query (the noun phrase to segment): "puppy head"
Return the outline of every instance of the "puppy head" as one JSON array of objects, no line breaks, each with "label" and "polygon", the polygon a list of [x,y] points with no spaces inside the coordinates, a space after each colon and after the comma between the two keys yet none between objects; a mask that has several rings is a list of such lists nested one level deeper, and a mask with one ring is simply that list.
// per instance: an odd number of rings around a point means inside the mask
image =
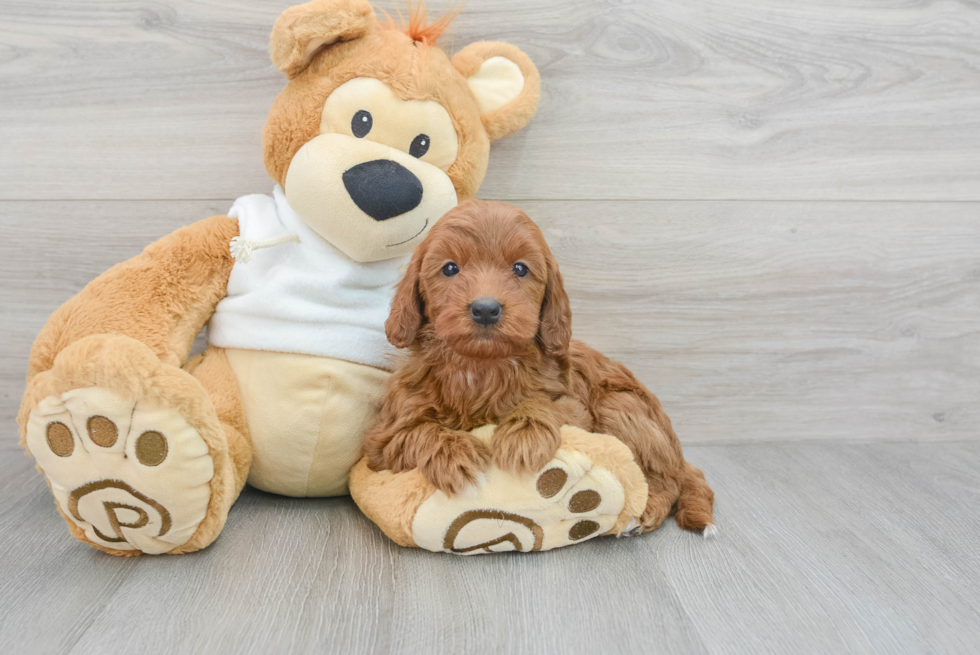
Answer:
[{"label": "puppy head", "polygon": [[509,357],[520,353],[528,343],[535,342],[548,355],[561,356],[567,352],[571,335],[571,310],[557,263],[540,230],[521,209],[504,203],[472,200],[461,204],[442,217],[414,253],[406,275],[398,286],[386,328],[389,341],[397,347],[406,347],[415,342],[423,325],[431,324],[434,336],[460,355],[485,359]]}]

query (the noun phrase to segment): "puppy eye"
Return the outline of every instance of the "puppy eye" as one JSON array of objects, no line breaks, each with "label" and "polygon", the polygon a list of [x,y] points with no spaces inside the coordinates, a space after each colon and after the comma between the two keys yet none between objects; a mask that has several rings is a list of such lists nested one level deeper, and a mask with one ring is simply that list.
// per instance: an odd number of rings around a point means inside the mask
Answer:
[{"label": "puppy eye", "polygon": [[354,136],[358,138],[363,138],[371,131],[373,124],[373,119],[370,113],[364,110],[359,110],[354,116],[351,123],[351,129]]},{"label": "puppy eye", "polygon": [[413,157],[420,158],[426,154],[429,149],[431,140],[427,134],[418,134],[412,142],[408,153]]},{"label": "puppy eye", "polygon": [[454,276],[459,273],[459,268],[457,264],[452,262],[449,262],[442,267],[442,272],[446,277],[450,277]]},{"label": "puppy eye", "polygon": [[524,264],[519,262],[514,264],[512,268],[517,276],[522,278],[528,275],[530,269]]}]

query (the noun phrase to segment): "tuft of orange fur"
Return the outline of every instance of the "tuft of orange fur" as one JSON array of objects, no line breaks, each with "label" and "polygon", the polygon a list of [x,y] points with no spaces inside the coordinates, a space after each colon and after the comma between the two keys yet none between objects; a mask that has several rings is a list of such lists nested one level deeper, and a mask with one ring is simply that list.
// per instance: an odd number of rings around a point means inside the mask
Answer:
[{"label": "tuft of orange fur", "polygon": [[414,5],[411,0],[407,1],[407,21],[400,10],[396,10],[398,17],[398,23],[393,19],[388,12],[381,8],[376,8],[386,16],[386,21],[378,23],[382,29],[391,29],[403,32],[411,38],[428,46],[434,46],[440,37],[459,14],[461,10],[457,8],[452,8],[434,21],[429,22],[428,15],[428,9],[425,2],[421,1]]},{"label": "tuft of orange fur", "polygon": [[[648,500],[639,521],[641,530],[652,531],[673,513],[682,529],[703,530],[712,523],[713,494],[700,471],[684,460],[681,444],[658,400],[627,368],[571,337],[571,311],[558,266],[540,230],[521,209],[501,202],[465,201],[440,219],[416,250],[395,295],[385,332],[395,346],[409,348],[408,355],[389,380],[379,419],[366,435],[364,451],[369,469],[401,471],[417,468],[433,485],[447,493],[457,493],[475,480],[491,458],[500,468],[518,473],[537,472],[554,456],[561,443],[560,429],[563,424],[615,436],[629,447],[649,486]],[[503,306],[499,321],[487,326],[474,323],[469,308],[474,299],[490,296]],[[488,454],[468,431],[485,424],[497,424]],[[458,272],[448,277],[442,270],[448,261],[457,264]],[[527,266],[527,275],[517,275],[515,263]]]}]

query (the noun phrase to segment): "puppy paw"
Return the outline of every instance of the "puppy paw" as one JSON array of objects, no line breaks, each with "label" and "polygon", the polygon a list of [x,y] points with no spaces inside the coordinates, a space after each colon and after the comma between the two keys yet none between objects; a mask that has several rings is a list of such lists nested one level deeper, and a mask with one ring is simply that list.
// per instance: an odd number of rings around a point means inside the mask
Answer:
[{"label": "puppy paw", "polygon": [[398,432],[387,438],[376,437],[369,435],[365,440],[363,448],[364,455],[371,470],[375,471],[390,470],[397,473],[413,469],[417,467],[416,456],[413,450],[409,446],[410,432]]},{"label": "puppy paw", "polygon": [[476,486],[486,470],[489,462],[489,450],[485,445],[467,433],[445,430],[441,434],[433,450],[424,455],[418,465],[420,472],[438,489],[449,495],[457,495],[469,487]]},{"label": "puppy paw", "polygon": [[497,467],[507,472],[519,475],[539,471],[553,459],[561,444],[561,434],[560,429],[546,423],[526,417],[503,422],[493,434],[491,445],[493,460]]}]

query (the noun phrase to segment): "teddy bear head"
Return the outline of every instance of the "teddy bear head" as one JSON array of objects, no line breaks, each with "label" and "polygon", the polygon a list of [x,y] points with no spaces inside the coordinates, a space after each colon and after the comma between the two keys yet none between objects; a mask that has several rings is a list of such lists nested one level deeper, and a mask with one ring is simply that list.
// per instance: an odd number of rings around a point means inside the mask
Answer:
[{"label": "teddy bear head", "polygon": [[539,74],[530,59],[515,46],[497,42],[477,42],[450,57],[434,43],[455,15],[429,22],[423,4],[411,11],[407,24],[379,20],[367,0],[317,0],[285,10],[272,31],[270,49],[273,62],[290,80],[273,104],[263,133],[264,159],[269,175],[283,186],[288,203],[310,228],[355,261],[369,262],[407,255],[445,211],[476,194],[487,169],[490,142],[521,129],[535,113],[540,91]]}]

